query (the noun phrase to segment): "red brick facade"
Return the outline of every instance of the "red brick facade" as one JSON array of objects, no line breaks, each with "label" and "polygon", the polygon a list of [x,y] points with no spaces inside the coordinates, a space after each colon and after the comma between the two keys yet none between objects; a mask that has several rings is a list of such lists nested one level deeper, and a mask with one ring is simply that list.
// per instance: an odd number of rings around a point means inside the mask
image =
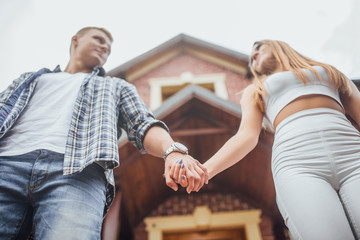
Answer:
[{"label": "red brick facade", "polygon": [[225,74],[226,78],[225,82],[227,91],[228,92],[229,100],[235,103],[239,103],[240,97],[237,93],[245,88],[249,83],[249,81],[245,79],[243,75],[218,66],[214,64],[189,54],[180,54],[164,64],[154,69],[148,73],[137,79],[132,82],[136,87],[140,95],[148,106],[150,105],[150,95],[149,78],[157,78],[176,77],[180,76],[184,72],[190,72],[195,75],[208,74],[214,74],[221,73]]}]

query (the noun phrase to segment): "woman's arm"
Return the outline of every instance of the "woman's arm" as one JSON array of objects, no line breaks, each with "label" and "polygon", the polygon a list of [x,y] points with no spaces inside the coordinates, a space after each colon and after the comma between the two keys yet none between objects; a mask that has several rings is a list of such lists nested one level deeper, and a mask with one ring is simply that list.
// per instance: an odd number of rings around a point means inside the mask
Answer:
[{"label": "woman's arm", "polygon": [[[209,180],[217,174],[230,167],[239,161],[251,151],[257,145],[258,139],[262,126],[263,115],[254,101],[254,85],[251,85],[245,89],[241,100],[242,112],[242,118],[238,132],[233,136],[203,165],[207,170],[209,174]],[[175,179],[183,186],[187,186],[188,184],[185,170],[181,167],[182,163],[173,163],[170,172],[170,176]]]},{"label": "woman's arm", "polygon": [[360,126],[360,107],[359,109],[360,103],[360,95],[359,91],[355,85],[350,79],[350,93],[347,92],[345,93],[340,92],[340,95],[341,101],[347,114],[355,121],[358,126]]},{"label": "woman's arm", "polygon": [[245,89],[245,90],[241,100],[242,113],[242,117],[239,129],[237,133],[232,137],[206,162],[204,164],[208,171],[210,179],[219,173],[232,166],[246,156],[250,151],[254,149],[258,142],[258,140],[262,126],[263,114],[258,107],[254,100],[254,96],[255,86],[251,85]]}]

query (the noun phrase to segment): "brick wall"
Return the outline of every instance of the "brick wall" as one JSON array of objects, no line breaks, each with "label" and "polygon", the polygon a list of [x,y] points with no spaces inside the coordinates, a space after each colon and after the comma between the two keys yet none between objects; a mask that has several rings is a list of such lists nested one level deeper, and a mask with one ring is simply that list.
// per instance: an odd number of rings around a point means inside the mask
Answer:
[{"label": "brick wall", "polygon": [[[206,205],[213,213],[218,212],[225,212],[246,210],[255,209],[255,208],[235,195],[227,193],[193,193],[189,195],[180,195],[174,196],[168,199],[151,212],[148,217],[155,216],[187,215],[192,214],[197,206],[202,206]],[[262,233],[263,240],[275,240],[273,229],[273,223],[270,217],[263,215],[261,217],[260,229]],[[147,233],[145,229],[145,223],[141,222],[134,230],[134,234],[135,240],[147,240]]]}]

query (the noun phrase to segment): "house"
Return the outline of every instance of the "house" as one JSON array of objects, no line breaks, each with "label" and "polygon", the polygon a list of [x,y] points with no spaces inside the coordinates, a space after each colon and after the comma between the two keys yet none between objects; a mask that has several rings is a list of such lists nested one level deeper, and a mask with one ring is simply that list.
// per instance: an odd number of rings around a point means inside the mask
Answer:
[{"label": "house", "polygon": [[[215,177],[198,192],[187,194],[183,188],[176,192],[167,187],[163,178],[164,164],[162,159],[140,154],[124,135],[119,142],[120,166],[114,170],[117,191],[115,199],[104,221],[103,230],[103,239],[155,240],[228,239],[254,239],[275,240],[290,239],[275,202],[275,194],[270,165],[273,130],[265,121],[258,144],[243,160]],[[239,102],[242,90],[252,82],[248,71],[248,56],[244,54],[183,34],[181,34],[108,72],[108,75],[123,78],[135,85],[140,95],[148,106],[152,109],[156,117],[167,124],[174,139],[186,145],[189,149],[189,153],[203,163],[220,148],[238,129],[242,114]]]}]

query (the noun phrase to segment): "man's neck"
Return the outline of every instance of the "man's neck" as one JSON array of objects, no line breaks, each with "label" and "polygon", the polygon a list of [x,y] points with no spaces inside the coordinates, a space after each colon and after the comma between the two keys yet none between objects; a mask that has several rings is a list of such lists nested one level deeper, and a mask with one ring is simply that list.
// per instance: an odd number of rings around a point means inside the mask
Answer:
[{"label": "man's neck", "polygon": [[77,64],[70,61],[66,67],[64,71],[65,72],[67,72],[73,74],[81,72],[85,73],[89,73],[93,71],[93,68],[90,68],[81,64]]}]

